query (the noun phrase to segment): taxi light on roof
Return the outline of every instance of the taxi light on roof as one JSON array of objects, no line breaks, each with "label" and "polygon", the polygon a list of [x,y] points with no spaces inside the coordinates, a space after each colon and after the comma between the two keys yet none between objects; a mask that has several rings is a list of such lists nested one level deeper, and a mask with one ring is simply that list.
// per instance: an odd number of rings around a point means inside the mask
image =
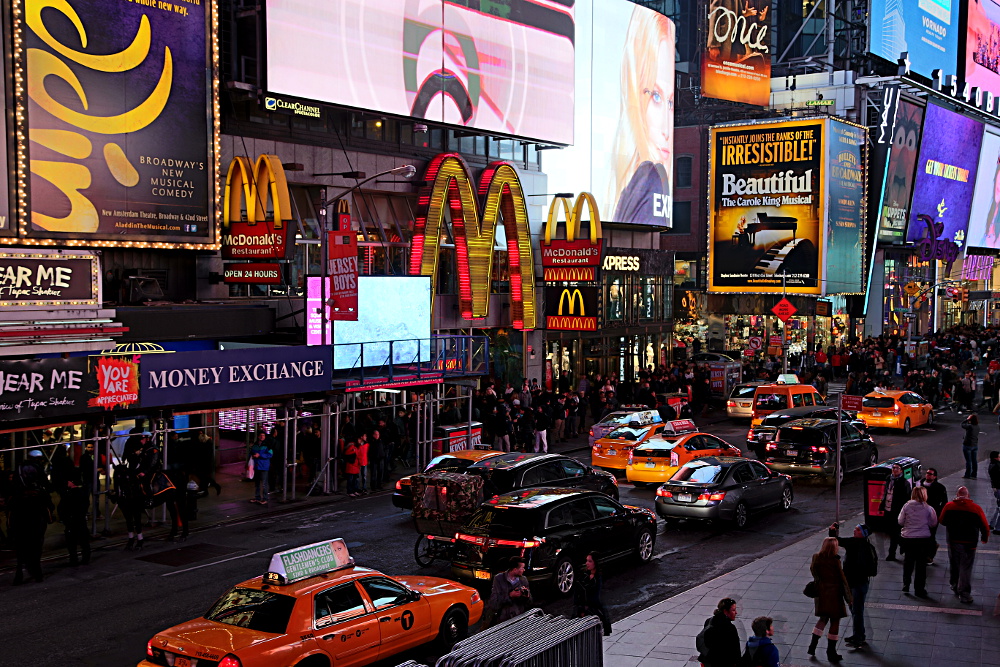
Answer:
[{"label": "taxi light on roof", "polygon": [[345,540],[337,538],[299,547],[274,554],[271,559],[264,579],[269,583],[284,585],[315,576],[354,566],[354,560],[350,555]]},{"label": "taxi light on roof", "polygon": [[235,656],[231,654],[227,654],[218,664],[218,667],[242,667],[241,661]]}]

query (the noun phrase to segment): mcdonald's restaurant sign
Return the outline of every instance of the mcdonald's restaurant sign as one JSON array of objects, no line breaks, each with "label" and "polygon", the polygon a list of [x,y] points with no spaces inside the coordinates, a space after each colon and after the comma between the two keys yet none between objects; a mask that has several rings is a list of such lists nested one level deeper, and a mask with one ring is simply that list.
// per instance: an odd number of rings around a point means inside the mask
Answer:
[{"label": "mcdonald's restaurant sign", "polygon": [[[579,195],[572,207],[569,197],[555,197],[550,205],[543,240],[541,244],[543,274],[545,281],[595,281],[596,270],[600,264],[602,243],[602,230],[598,207],[594,198],[590,193],[583,192]],[[581,230],[581,221],[584,205],[589,209],[590,233],[588,238],[576,239]],[[566,240],[552,239],[557,231],[559,210],[562,210],[566,221]]]},{"label": "mcdonald's restaurant sign", "polygon": [[440,240],[442,236],[445,210],[449,210],[456,251],[459,292],[459,308],[464,319],[479,320],[488,317],[496,227],[502,218],[507,237],[512,327],[523,330],[532,329],[536,326],[535,280],[529,224],[524,194],[517,172],[506,162],[492,162],[483,172],[476,190],[464,160],[456,153],[439,154],[429,163],[424,180],[431,185],[423,188],[418,200],[410,260],[410,275],[432,276],[432,284],[436,284]]},{"label": "mcdonald's restaurant sign", "polygon": [[545,291],[546,305],[546,328],[552,330],[585,331],[596,331],[598,324],[598,287],[546,287]]},{"label": "mcdonald's restaurant sign", "polygon": [[289,193],[284,170],[277,155],[260,155],[252,166],[248,158],[236,156],[230,164],[226,178],[223,214],[222,257],[226,259],[287,259],[294,246],[289,243],[289,231],[292,227],[292,216]]}]

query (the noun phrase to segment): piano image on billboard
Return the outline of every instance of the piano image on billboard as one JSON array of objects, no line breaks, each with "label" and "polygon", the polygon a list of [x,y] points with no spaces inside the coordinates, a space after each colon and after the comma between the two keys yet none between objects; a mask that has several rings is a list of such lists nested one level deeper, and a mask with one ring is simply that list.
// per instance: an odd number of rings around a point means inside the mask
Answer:
[{"label": "piano image on billboard", "polygon": [[717,258],[726,266],[747,270],[748,274],[757,273],[780,278],[783,274],[800,276],[816,265],[817,254],[815,245],[811,240],[797,236],[799,224],[796,217],[770,214],[764,211],[760,211],[750,216],[743,215],[739,219],[728,250],[717,248]]}]

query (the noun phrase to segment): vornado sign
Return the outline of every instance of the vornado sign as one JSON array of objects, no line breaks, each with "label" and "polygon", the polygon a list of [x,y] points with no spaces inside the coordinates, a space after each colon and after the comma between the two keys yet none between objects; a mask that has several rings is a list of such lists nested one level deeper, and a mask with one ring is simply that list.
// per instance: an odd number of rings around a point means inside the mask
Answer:
[{"label": "vornado sign", "polygon": [[[546,281],[593,281],[600,262],[602,243],[602,229],[598,207],[594,198],[590,193],[583,192],[578,196],[574,205],[570,206],[570,199],[565,197],[555,197],[550,205],[543,241],[541,246],[543,274]],[[590,230],[589,238],[576,239],[581,230],[581,220],[584,204],[589,208]],[[566,240],[560,240],[551,238],[557,231],[560,208],[564,213],[566,224]]]},{"label": "vornado sign", "polygon": [[479,181],[478,193],[482,201],[482,210],[477,203],[477,193],[465,162],[456,154],[440,154],[429,163],[425,177],[430,186],[423,189],[419,199],[410,259],[410,274],[429,276],[436,282],[445,209],[450,212],[457,260],[460,313],[465,320],[485,319],[488,313],[496,227],[502,217],[507,238],[512,326],[517,329],[534,329],[536,324],[535,283],[529,225],[523,190],[516,171],[506,162],[493,162],[485,169]]},{"label": "vornado sign", "polygon": [[546,306],[546,328],[552,330],[587,331],[597,331],[598,287],[578,287],[574,286],[556,287],[549,286],[545,288]]},{"label": "vornado sign", "polygon": [[226,259],[286,259],[293,246],[287,242],[292,218],[290,199],[284,169],[277,155],[260,155],[252,166],[248,158],[236,156],[230,164],[226,180],[223,215],[222,256]]}]

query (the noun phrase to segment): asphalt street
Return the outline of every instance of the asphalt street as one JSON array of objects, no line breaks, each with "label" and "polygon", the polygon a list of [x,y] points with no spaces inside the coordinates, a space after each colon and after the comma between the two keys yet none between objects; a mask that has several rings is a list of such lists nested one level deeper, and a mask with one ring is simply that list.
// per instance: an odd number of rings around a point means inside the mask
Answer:
[{"label": "asphalt street", "polygon": [[[49,565],[45,583],[11,587],[9,573],[0,574],[0,597],[3,601],[1,665],[130,665],[142,659],[146,642],[157,630],[201,615],[231,585],[261,574],[274,551],[331,537],[344,537],[358,563],[391,574],[426,574],[447,576],[447,563],[421,570],[412,558],[416,536],[408,514],[392,507],[388,493],[284,511],[264,518],[252,517],[195,532],[181,545],[152,540],[143,552],[136,554],[99,548],[88,568]],[[727,525],[682,525],[665,531],[661,521],[653,563],[642,566],[625,563],[610,565],[605,572],[605,601],[614,620],[775,551],[834,521],[834,486],[818,480],[795,479],[795,503],[789,512],[776,511],[754,516],[742,531]],[[933,428],[917,428],[911,433],[875,431],[881,460],[898,455],[916,456],[945,475],[962,469],[960,416],[944,413]],[[848,475],[842,490],[842,515],[852,516],[863,509],[860,473]],[[744,448],[746,424],[720,421],[704,429]],[[636,489],[623,481],[620,488],[623,502],[652,508],[654,489]],[[994,420],[985,414],[979,450],[982,459],[999,441]],[[536,599],[547,611],[569,613],[572,601],[554,598],[549,591],[536,591]],[[434,655],[419,652],[404,657],[430,661]],[[589,449],[573,453],[589,464]],[[383,663],[395,666],[402,658]]]}]

